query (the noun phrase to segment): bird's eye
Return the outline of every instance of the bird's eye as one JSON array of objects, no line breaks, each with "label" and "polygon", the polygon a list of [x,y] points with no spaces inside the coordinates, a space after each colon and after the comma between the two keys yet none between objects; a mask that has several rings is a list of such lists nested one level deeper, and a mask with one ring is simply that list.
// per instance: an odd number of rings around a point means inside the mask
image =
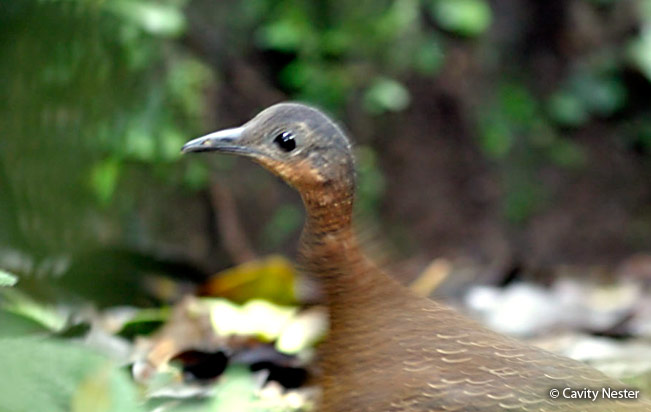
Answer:
[{"label": "bird's eye", "polygon": [[296,148],[296,142],[293,133],[286,131],[280,133],[275,137],[274,142],[282,149],[287,152],[290,152]]}]

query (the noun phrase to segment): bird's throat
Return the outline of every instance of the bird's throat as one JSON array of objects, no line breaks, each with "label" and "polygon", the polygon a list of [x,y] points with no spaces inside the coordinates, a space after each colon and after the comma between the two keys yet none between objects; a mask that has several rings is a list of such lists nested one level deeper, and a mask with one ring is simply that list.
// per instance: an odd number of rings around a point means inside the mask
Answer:
[{"label": "bird's throat", "polygon": [[[377,268],[371,260],[367,258],[358,242],[352,223],[353,198],[351,188],[332,188],[326,192],[321,191],[319,196],[310,197],[310,192],[303,192],[302,196],[307,212],[307,218],[301,238],[299,257],[304,268],[318,279],[332,309],[340,305],[368,304],[368,300],[375,294],[384,292],[384,286],[389,284],[394,285],[394,281]],[[395,286],[390,289],[395,293]]]}]

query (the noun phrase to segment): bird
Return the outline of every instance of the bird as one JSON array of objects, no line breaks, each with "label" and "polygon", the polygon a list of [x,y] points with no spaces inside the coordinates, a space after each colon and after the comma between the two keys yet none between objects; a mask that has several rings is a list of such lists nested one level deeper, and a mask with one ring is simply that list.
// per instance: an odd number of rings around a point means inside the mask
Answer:
[{"label": "bird", "polygon": [[320,345],[321,395],[317,408],[320,412],[358,411],[362,412],[517,411],[597,411],[602,412],[651,411],[651,402],[637,390],[609,377],[585,364],[544,350],[492,331],[442,303],[416,295],[384,271],[365,255],[353,227],[353,208],[355,189],[355,161],[351,142],[342,128],[319,109],[302,103],[284,102],[266,108],[242,126],[221,130],[189,141],[182,148],[182,153],[213,152],[243,156],[252,159],[298,191],[306,210],[306,219],[299,243],[298,258],[304,270],[316,278],[323,290],[329,314],[328,338]]}]

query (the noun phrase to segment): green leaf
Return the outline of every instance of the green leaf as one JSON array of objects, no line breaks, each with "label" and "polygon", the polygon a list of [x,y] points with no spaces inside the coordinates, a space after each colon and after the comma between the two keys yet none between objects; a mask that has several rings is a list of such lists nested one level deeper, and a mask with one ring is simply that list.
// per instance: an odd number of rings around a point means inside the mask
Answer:
[{"label": "green leaf", "polygon": [[486,1],[482,0],[432,0],[430,3],[430,9],[432,16],[442,28],[449,31],[460,35],[472,37],[481,34],[490,26],[492,19],[492,13],[490,7]]},{"label": "green leaf", "polygon": [[29,319],[51,331],[58,331],[62,330],[66,323],[66,318],[53,308],[39,303],[21,291],[15,288],[9,289],[0,289],[0,308],[13,313],[26,319]]},{"label": "green leaf", "polygon": [[166,307],[161,308],[156,308],[140,309],[132,318],[125,322],[119,332],[120,336],[132,339],[136,336],[141,335],[148,335],[160,327],[170,316],[170,310]]},{"label": "green leaf", "polygon": [[390,7],[376,20],[374,26],[375,31],[383,38],[393,38],[418,24],[419,12],[419,2],[412,0],[398,0],[392,2]]},{"label": "green leaf", "polygon": [[255,397],[255,393],[258,386],[252,374],[246,367],[238,366],[232,366],[225,371],[222,378],[222,382],[219,386],[219,396],[215,396],[214,407],[213,411],[220,412],[232,411],[249,412],[253,412],[260,409],[256,408]]},{"label": "green leaf", "polygon": [[96,197],[100,203],[106,205],[111,201],[117,185],[120,169],[120,163],[114,159],[107,159],[94,166],[90,174],[90,181],[91,187]]},{"label": "green leaf", "polygon": [[640,37],[631,42],[628,52],[629,58],[648,80],[651,80],[651,28],[647,27],[641,31]]},{"label": "green leaf", "polygon": [[213,276],[204,284],[203,290],[207,296],[217,296],[224,298],[233,303],[243,304],[254,299],[262,299],[280,305],[293,305],[297,303],[295,291],[297,273],[293,263],[281,256],[271,255],[261,259],[252,260],[219,272]]},{"label": "green leaf", "polygon": [[28,317],[2,309],[0,309],[0,338],[13,337],[40,334],[46,334],[51,332],[50,330],[38,322]]},{"label": "green leaf", "polygon": [[11,339],[0,339],[0,383],[0,411],[11,411],[84,412],[88,411],[109,412],[141,412],[137,402],[136,390],[127,376],[107,359],[84,348],[70,343],[50,340],[30,338],[15,338]]},{"label": "green leaf", "polygon": [[548,102],[548,111],[552,119],[557,123],[563,126],[577,127],[582,125],[589,119],[589,115],[582,101],[572,94],[565,92],[557,92],[551,96]]},{"label": "green leaf", "polygon": [[434,38],[430,38],[422,42],[422,43],[416,52],[414,60],[414,66],[421,74],[428,75],[433,75],[437,73],[441,67],[444,61],[444,54],[438,41]]},{"label": "green leaf", "polygon": [[592,73],[576,76],[573,80],[570,86],[572,91],[581,99],[585,107],[592,113],[603,116],[608,116],[613,114],[625,104],[626,100],[626,89],[619,78],[612,76],[599,75]]},{"label": "green leaf", "polygon": [[265,408],[256,396],[259,385],[251,372],[247,368],[240,366],[230,366],[224,371],[215,389],[215,394],[206,398],[181,400],[177,399],[171,400],[150,400],[147,405],[149,410],[176,412],[248,412],[283,411],[289,409]]},{"label": "green leaf", "polygon": [[500,86],[499,91],[500,105],[506,117],[512,122],[522,127],[529,127],[538,115],[538,103],[529,90],[525,85],[519,82],[507,82]]},{"label": "green leaf", "polygon": [[563,89],[553,94],[548,101],[548,111],[553,120],[562,126],[579,127],[588,121],[592,115],[611,116],[625,105],[627,97],[627,92],[620,78],[610,75],[591,72],[579,71],[572,76]]},{"label": "green leaf", "polygon": [[261,46],[271,49],[289,52],[299,50],[305,39],[305,32],[306,28],[298,21],[289,18],[276,21],[262,28],[258,33],[258,41]]},{"label": "green leaf", "polygon": [[364,106],[367,111],[374,114],[380,114],[387,111],[400,111],[405,109],[410,103],[410,95],[407,89],[400,83],[393,79],[380,77],[368,88],[364,96]]},{"label": "green leaf", "polygon": [[182,12],[178,8],[171,4],[166,4],[150,1],[114,0],[110,2],[106,2],[107,9],[137,25],[140,29],[152,35],[164,37],[176,37],[180,35],[184,32],[186,25],[185,18]]},{"label": "green leaf", "polygon": [[140,125],[133,125],[127,132],[125,136],[126,140],[122,151],[130,158],[144,162],[153,162],[156,158],[157,150],[156,141],[153,137],[151,128],[144,124]]},{"label": "green leaf", "polygon": [[13,286],[17,283],[18,279],[16,276],[0,269],[0,287],[9,287]]},{"label": "green leaf", "polygon": [[514,136],[508,122],[498,116],[494,115],[483,121],[481,126],[480,145],[483,151],[490,157],[494,159],[504,158],[510,151],[514,142]]},{"label": "green leaf", "polygon": [[213,79],[212,71],[209,67],[197,59],[189,58],[182,58],[184,59],[174,61],[170,68],[167,80],[167,87],[169,95],[169,99],[185,113],[190,117],[200,120],[205,110],[204,104],[205,102],[204,95],[207,88]]},{"label": "green leaf", "polygon": [[287,86],[294,89],[300,89],[306,87],[312,79],[319,75],[317,68],[303,60],[297,59],[286,66],[279,74],[280,81]]}]

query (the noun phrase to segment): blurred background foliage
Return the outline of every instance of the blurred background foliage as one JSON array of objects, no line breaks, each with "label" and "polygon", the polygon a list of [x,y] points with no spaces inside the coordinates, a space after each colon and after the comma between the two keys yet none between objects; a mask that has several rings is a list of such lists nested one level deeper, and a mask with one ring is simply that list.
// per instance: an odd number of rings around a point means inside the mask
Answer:
[{"label": "blurred background foliage", "polygon": [[[528,9],[511,1],[497,5],[485,0],[426,0],[358,1],[353,8],[345,1],[136,1],[5,1],[0,12],[2,39],[2,148],[0,156],[1,265],[24,274],[62,274],[75,264],[74,258],[104,248],[205,262],[209,268],[228,266],[211,226],[214,205],[206,205],[206,190],[214,173],[240,167],[231,158],[210,162],[180,160],[179,147],[187,139],[209,129],[239,123],[269,103],[289,99],[305,100],[328,110],[346,123],[359,143],[360,213],[377,221],[388,216],[387,231],[400,220],[412,220],[411,213],[436,223],[437,207],[407,207],[418,199],[393,188],[433,186],[427,169],[414,181],[410,172],[384,177],[395,169],[414,169],[393,146],[404,145],[404,151],[443,151],[450,158],[445,168],[465,176],[463,156],[482,170],[488,185],[473,177],[461,195],[441,190],[441,197],[465,197],[472,191],[490,215],[466,225],[491,223],[504,229],[506,246],[555,204],[567,189],[558,179],[599,189],[599,175],[590,176],[593,170],[608,167],[595,151],[610,151],[635,169],[613,179],[621,179],[622,193],[603,192],[626,216],[627,229],[614,240],[620,253],[648,245],[651,220],[648,185],[651,124],[648,118],[651,69],[651,2],[645,0],[553,2]],[[283,192],[244,229],[262,251],[291,247],[301,226],[300,207]],[[416,232],[417,251],[430,256],[459,248],[468,254],[468,245],[441,239],[438,247]],[[254,182],[236,182],[238,202],[248,202],[262,195]],[[433,222],[421,230],[467,232],[456,227],[440,228]],[[435,202],[428,188],[420,203]],[[456,154],[453,139],[465,139]],[[184,226],[204,228],[193,235]],[[573,258],[551,254],[545,260]]]},{"label": "blurred background foliage", "polygon": [[[389,217],[389,221],[410,220],[409,213],[423,214],[424,208],[404,209],[401,205],[417,202],[393,187],[428,185],[428,175],[411,182],[399,174],[385,183],[383,173],[409,166],[391,150],[403,139],[406,150],[436,151],[456,138],[469,139],[476,145],[452,154],[446,169],[465,167],[454,157],[468,156],[488,174],[489,186],[470,181],[465,192],[492,192],[476,202],[489,203],[491,224],[507,227],[506,244],[511,236],[555,202],[565,189],[541,176],[559,173],[573,180],[603,165],[592,153],[596,147],[630,157],[637,175],[648,174],[651,133],[647,96],[651,74],[651,2],[645,0],[553,2],[528,8],[510,1],[496,5],[486,0],[428,0],[358,1],[353,8],[346,1],[149,1],[121,0],[23,1],[4,2],[0,13],[2,37],[2,123],[0,233],[3,266],[25,273],[63,273],[71,264],[71,256],[106,247],[185,258],[207,258],[211,266],[226,266],[211,231],[210,211],[196,199],[209,184],[212,171],[237,167],[230,158],[213,162],[181,161],[178,149],[185,140],[208,129],[239,123],[272,101],[301,99],[325,108],[347,124],[360,144],[360,208],[365,216]],[[283,195],[247,231],[262,250],[291,246],[301,225],[299,204],[287,204]],[[649,195],[644,179],[621,184],[639,185],[634,194],[616,193],[636,227],[619,236],[620,250],[633,250],[648,241],[651,210],[642,204]],[[426,245],[418,251],[430,255],[465,246],[440,240],[441,247],[431,246],[426,236],[416,236],[416,243]],[[189,209],[208,218],[190,219],[192,228],[207,227],[190,242],[182,220],[169,215],[188,215]],[[250,182],[243,185],[251,200],[260,195]],[[433,233],[438,230],[435,223],[423,227]]]},{"label": "blurred background foliage", "polygon": [[[389,216],[388,231],[400,220],[412,220],[411,213],[436,223],[437,207],[407,207],[418,199],[392,188],[432,186],[427,173],[410,182],[410,171],[385,179],[396,168],[411,168],[392,146],[404,144],[405,151],[454,151],[454,138],[468,139],[474,146],[450,153],[446,170],[465,168],[461,156],[478,166],[490,184],[469,182],[464,194],[442,193],[442,197],[463,197],[474,191],[490,217],[466,223],[505,227],[507,250],[514,232],[527,232],[527,225],[553,206],[566,189],[553,180],[561,176],[577,181],[605,165],[591,152],[605,150],[634,162],[632,174],[646,177],[620,183],[633,189],[614,194],[627,218],[627,232],[618,234],[618,251],[633,251],[648,243],[651,221],[648,205],[648,168],[651,139],[647,94],[651,75],[651,2],[645,0],[553,2],[530,9],[510,1],[498,5],[485,0],[426,0],[358,1],[353,8],[345,1],[141,1],[137,0],[21,1],[4,2],[0,13],[2,37],[2,148],[0,158],[1,265],[23,274],[62,274],[74,265],[74,258],[104,248],[205,262],[209,268],[228,266],[210,225],[215,205],[206,205],[205,191],[215,172],[240,167],[231,158],[210,162],[180,160],[179,147],[189,138],[209,129],[239,123],[269,103],[289,99],[303,100],[325,108],[346,123],[359,143],[360,211],[376,221]],[[288,202],[284,191],[246,229],[257,248],[289,250],[300,228],[300,205]],[[420,247],[410,251],[431,255],[469,246],[442,238],[435,247],[427,236],[408,234]],[[261,196],[254,182],[236,182],[239,203]],[[421,230],[467,232],[456,227],[440,228],[433,222]],[[578,186],[599,185],[599,176],[592,176]],[[421,203],[435,202],[427,189]],[[199,236],[182,227],[203,227]],[[552,254],[544,259],[574,258]]]},{"label": "blurred background foliage", "polygon": [[[651,0],[494,0],[279,0],[13,0],[0,2],[0,267],[18,275],[19,286],[51,299],[53,284],[89,296],[99,305],[159,303],[160,283],[154,300],[147,277],[167,275],[196,281],[240,261],[228,246],[222,216],[237,218],[249,252],[264,254],[274,251],[292,255],[302,222],[302,209],[295,194],[264,172],[237,160],[221,157],[181,159],[179,150],[184,141],[207,131],[239,124],[272,103],[293,98],[322,107],[346,125],[357,144],[360,216],[380,228],[400,257],[410,257],[403,267],[407,277],[438,256],[464,257],[478,262],[481,273],[502,277],[515,271],[535,271],[566,263],[616,264],[634,253],[649,251],[651,232]],[[16,280],[0,271],[0,285]],[[215,186],[227,191],[226,197],[215,195]]]}]

